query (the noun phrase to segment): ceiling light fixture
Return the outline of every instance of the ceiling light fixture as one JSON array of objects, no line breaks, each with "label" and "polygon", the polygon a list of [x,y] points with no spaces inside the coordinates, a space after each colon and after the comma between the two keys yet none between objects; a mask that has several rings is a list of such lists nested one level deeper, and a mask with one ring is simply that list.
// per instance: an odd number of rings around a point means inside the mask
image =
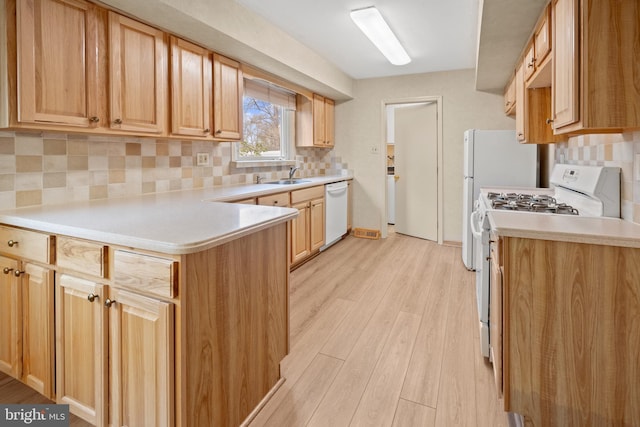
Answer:
[{"label": "ceiling light fixture", "polygon": [[352,19],[361,30],[393,65],[404,65],[410,62],[411,60],[407,53],[378,10],[373,6],[365,8],[351,11],[350,15]]}]

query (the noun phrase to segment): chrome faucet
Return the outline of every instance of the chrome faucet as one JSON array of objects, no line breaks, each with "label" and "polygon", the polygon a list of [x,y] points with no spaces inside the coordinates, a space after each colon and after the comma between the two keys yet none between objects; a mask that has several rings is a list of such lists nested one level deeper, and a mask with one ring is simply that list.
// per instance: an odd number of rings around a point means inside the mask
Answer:
[{"label": "chrome faucet", "polygon": [[293,176],[298,169],[298,167],[291,167],[289,173],[289,178],[290,180],[293,179]]}]

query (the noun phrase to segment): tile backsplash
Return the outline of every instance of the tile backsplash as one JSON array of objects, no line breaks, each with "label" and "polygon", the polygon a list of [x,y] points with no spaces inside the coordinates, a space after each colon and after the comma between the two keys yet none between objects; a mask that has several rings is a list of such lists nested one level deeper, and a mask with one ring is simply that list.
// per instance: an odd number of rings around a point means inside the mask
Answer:
[{"label": "tile backsplash", "polygon": [[621,210],[622,218],[629,221],[640,223],[640,181],[634,180],[634,159],[636,154],[640,154],[640,131],[617,134],[596,134],[582,135],[569,138],[568,142],[555,144],[555,162],[584,165],[613,166],[620,167],[622,172],[621,181],[621,199],[622,203]]},{"label": "tile backsplash", "polygon": [[[288,176],[289,166],[235,167],[231,160],[232,143],[226,142],[190,141],[121,137],[92,136],[45,133],[0,132],[0,209],[111,198],[177,190],[205,188],[255,182],[257,174],[269,180]],[[340,174],[348,168],[330,149],[296,148],[295,162],[299,169],[295,176],[308,176]],[[195,157],[197,153],[209,153],[209,166],[196,166]]]}]

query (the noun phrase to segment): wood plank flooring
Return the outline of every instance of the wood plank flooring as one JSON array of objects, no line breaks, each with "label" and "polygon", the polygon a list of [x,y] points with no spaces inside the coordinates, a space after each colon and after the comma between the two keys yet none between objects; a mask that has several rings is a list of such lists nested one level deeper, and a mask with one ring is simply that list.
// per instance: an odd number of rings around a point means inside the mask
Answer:
[{"label": "wood plank flooring", "polygon": [[[441,246],[428,241],[391,233],[387,239],[374,241],[349,237],[291,273],[291,352],[282,363],[282,373],[287,380],[249,426],[299,427],[376,426],[401,427],[463,426],[496,427],[507,426],[506,417],[496,396],[491,367],[480,355],[478,325],[473,273],[466,271],[461,261],[460,248]],[[7,376],[0,374],[0,403],[49,403],[47,399]],[[88,425],[72,415],[72,426]]]},{"label": "wood plank flooring", "polygon": [[249,426],[295,427],[376,426],[401,427],[462,426],[497,427],[509,425],[496,394],[491,365],[480,355],[478,321],[475,297],[474,273],[466,271],[461,260],[460,248],[439,246],[435,243],[390,232],[388,239],[375,241],[349,237],[293,272],[291,276],[290,304],[291,316],[291,352],[282,363],[282,374],[287,380]]}]

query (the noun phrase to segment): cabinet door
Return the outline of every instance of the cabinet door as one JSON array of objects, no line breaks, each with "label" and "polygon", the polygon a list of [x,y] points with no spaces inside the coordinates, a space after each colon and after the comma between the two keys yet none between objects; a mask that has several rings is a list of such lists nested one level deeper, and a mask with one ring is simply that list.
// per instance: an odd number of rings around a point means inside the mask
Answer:
[{"label": "cabinet door", "polygon": [[525,97],[526,95],[524,79],[524,65],[522,62],[516,70],[515,81],[516,105],[516,132],[518,141],[522,142],[526,140],[526,129],[525,127],[527,110]]},{"label": "cabinet door", "polygon": [[326,146],[325,125],[325,98],[314,93],[312,102],[313,104],[313,133],[314,137],[313,144],[315,146]]},{"label": "cabinet door", "polygon": [[67,275],[56,276],[56,400],[58,404],[68,404],[72,413],[95,425],[106,425],[107,403],[107,341],[106,318],[107,311],[102,304],[104,297],[104,287],[94,282]]},{"label": "cabinet door", "polygon": [[291,263],[293,264],[307,258],[310,254],[310,235],[309,231],[310,221],[310,206],[309,202],[304,202],[302,203],[295,204],[291,207],[299,210],[299,215],[291,221]]},{"label": "cabinet door", "polygon": [[24,264],[22,278],[23,343],[22,354],[22,381],[40,393],[49,398],[53,398],[54,383],[54,288],[53,271],[33,264]]},{"label": "cabinet door", "polygon": [[20,380],[22,371],[22,319],[21,288],[19,285],[19,280],[13,273],[18,270],[18,262],[12,259],[0,257],[0,371]]},{"label": "cabinet door", "polygon": [[110,408],[110,424],[117,426],[174,426],[173,380],[174,376],[173,363],[173,304],[141,296],[122,290],[111,288],[110,299],[103,302],[109,306],[111,403]]},{"label": "cabinet door", "polygon": [[205,137],[211,134],[212,64],[211,59],[211,53],[206,49],[172,36],[171,41],[171,103],[172,107],[171,130],[172,134],[190,136]]},{"label": "cabinet door", "polygon": [[511,79],[506,88],[504,95],[504,108],[505,114],[510,115],[514,114],[515,110],[516,97],[515,90],[515,74]]},{"label": "cabinet door", "polygon": [[553,125],[555,129],[577,122],[579,118],[579,45],[578,22],[578,0],[556,0],[553,16],[553,54],[552,107],[554,118]]},{"label": "cabinet door", "polygon": [[534,73],[536,69],[536,65],[535,48],[534,43],[531,43],[528,48],[527,52],[524,59],[524,81],[528,81]]},{"label": "cabinet door", "polygon": [[167,92],[167,49],[162,31],[109,11],[109,25],[110,95],[111,129],[159,134],[165,131]]},{"label": "cabinet door", "polygon": [[334,139],[335,131],[335,103],[333,100],[325,98],[325,143],[327,147],[333,147],[335,143]]},{"label": "cabinet door", "polygon": [[536,30],[534,38],[536,64],[541,64],[545,59],[551,50],[550,7],[546,7],[542,15],[541,20]]},{"label": "cabinet door", "polygon": [[502,294],[503,276],[501,268],[496,260],[497,254],[492,250],[490,290],[490,350],[493,364],[494,376],[498,397],[502,397],[503,393],[503,376],[502,329],[502,309],[503,305],[502,300]]},{"label": "cabinet door", "polygon": [[97,43],[96,17],[93,5],[77,0],[21,0],[16,3],[18,47],[17,60],[19,73],[18,84],[18,122],[56,124],[89,128],[95,126],[98,121],[97,102],[97,56],[95,52]]},{"label": "cabinet door", "polygon": [[325,244],[325,223],[324,198],[312,200],[310,204],[310,234],[311,244],[310,248],[312,252]]},{"label": "cabinet door", "polygon": [[214,91],[213,95],[214,101],[214,137],[227,140],[240,140],[242,137],[242,108],[243,86],[243,76],[239,63],[214,53]]}]

